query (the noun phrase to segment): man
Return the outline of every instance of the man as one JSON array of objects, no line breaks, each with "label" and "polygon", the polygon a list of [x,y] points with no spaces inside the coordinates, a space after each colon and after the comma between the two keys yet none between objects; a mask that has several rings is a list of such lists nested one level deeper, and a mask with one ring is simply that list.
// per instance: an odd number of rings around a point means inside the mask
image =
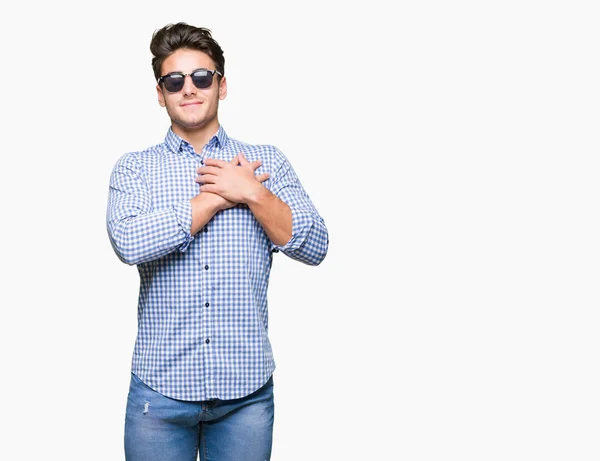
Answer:
[{"label": "man", "polygon": [[275,146],[246,144],[229,137],[218,121],[218,104],[227,94],[223,51],[207,29],[182,23],[170,24],[154,32],[150,47],[159,105],[166,108],[171,124],[163,143],[138,152],[127,153],[118,160],[111,174],[107,212],[107,230],[115,252],[124,263],[137,266],[140,277],[138,312],[138,331],[132,359],[132,374],[126,411],[125,450],[127,461],[175,461],[199,459],[215,461],[264,461],[270,459],[274,416],[273,393],[274,362],[268,335],[267,289],[273,253],[279,251],[305,264],[318,265],[325,258],[328,247],[328,231],[285,156]]}]

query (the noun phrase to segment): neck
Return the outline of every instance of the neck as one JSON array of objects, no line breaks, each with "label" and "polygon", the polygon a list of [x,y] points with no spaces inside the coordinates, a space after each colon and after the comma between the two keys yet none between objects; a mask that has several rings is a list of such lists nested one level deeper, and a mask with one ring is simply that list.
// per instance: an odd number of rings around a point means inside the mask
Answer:
[{"label": "neck", "polygon": [[200,127],[186,127],[173,123],[172,126],[173,132],[192,145],[196,153],[200,154],[203,148],[208,142],[217,132],[219,128],[219,124],[217,120],[214,120],[214,123]]}]

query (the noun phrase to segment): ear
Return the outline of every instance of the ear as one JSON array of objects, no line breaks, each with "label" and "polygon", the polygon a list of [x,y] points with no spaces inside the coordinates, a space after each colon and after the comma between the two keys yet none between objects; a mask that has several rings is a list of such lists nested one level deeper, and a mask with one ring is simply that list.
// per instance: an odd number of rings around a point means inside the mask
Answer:
[{"label": "ear", "polygon": [[219,98],[220,100],[224,100],[226,98],[227,94],[227,81],[225,76],[224,75],[221,79],[219,86]]},{"label": "ear", "polygon": [[157,90],[158,102],[161,107],[165,107],[166,104],[165,103],[164,97],[161,86],[158,84],[157,83],[156,90]]}]

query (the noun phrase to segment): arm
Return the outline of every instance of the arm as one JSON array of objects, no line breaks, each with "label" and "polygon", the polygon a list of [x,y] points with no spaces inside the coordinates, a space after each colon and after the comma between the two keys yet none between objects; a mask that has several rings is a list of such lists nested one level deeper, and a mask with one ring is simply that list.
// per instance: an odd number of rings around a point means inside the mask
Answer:
[{"label": "arm", "polygon": [[271,240],[283,245],[291,239],[292,229],[292,217],[289,207],[262,185],[262,181],[269,178],[268,172],[255,177],[254,170],[260,165],[260,161],[250,163],[241,153],[229,162],[216,159],[206,159],[206,166],[202,167],[197,170],[200,175],[196,181],[202,184],[199,191],[220,197],[227,202],[232,204],[244,204],[248,206]]},{"label": "arm", "polygon": [[246,203],[257,220],[260,224],[271,241],[276,245],[284,246],[292,237],[292,212],[289,206],[266,188],[260,184],[260,187],[256,187],[253,192],[249,194]]},{"label": "arm", "polygon": [[131,155],[126,155],[117,162],[110,177],[109,195],[107,211],[107,229],[112,246],[120,260],[131,265],[152,261],[177,250],[185,251],[193,238],[190,233],[191,221],[191,202],[186,200],[174,203],[171,208],[157,211],[153,209],[152,197],[149,190],[145,170],[142,164]]},{"label": "arm", "polygon": [[284,202],[288,204],[292,214],[292,238],[284,245],[275,245],[274,247],[293,259],[297,260],[310,265],[318,265],[323,261],[327,254],[329,242],[328,230],[323,219],[317,211],[289,162],[285,160],[277,172],[273,175],[272,192]]},{"label": "arm", "polygon": [[[191,200],[192,212],[192,217],[191,232],[193,236],[196,233],[209,222],[215,214],[219,211],[230,208],[241,202],[235,202],[227,199],[215,193],[200,188],[200,193]],[[255,176],[253,172],[261,166],[261,161],[255,161],[247,165],[249,172],[249,182],[258,184],[261,189],[265,189],[260,184],[270,177],[268,173]],[[225,165],[227,163],[220,160],[207,159],[207,164],[213,162]],[[232,166],[236,166],[238,162],[237,156],[228,163]]]},{"label": "arm", "polygon": [[[130,155],[120,159],[113,170],[110,180],[109,197],[107,215],[107,227],[111,243],[118,257],[124,262],[131,265],[152,261],[165,256],[175,251],[185,252],[197,232],[208,223],[218,211],[232,207],[236,204],[212,193],[199,193],[191,199],[175,202],[171,208],[157,211],[153,210],[152,197],[148,187],[144,166]],[[253,162],[250,166],[252,173],[260,166],[260,162]],[[257,175],[259,183],[267,179],[269,174]]]},{"label": "arm", "polygon": [[202,184],[199,190],[217,194],[233,202],[246,204],[259,222],[272,242],[274,249],[279,249],[292,258],[311,265],[317,265],[324,259],[328,248],[328,234],[324,223],[300,183],[289,163],[285,161],[277,174],[273,178],[272,192],[265,188],[253,173],[242,153],[235,158],[239,161],[238,167],[230,162],[209,159],[205,167],[198,169],[199,177],[197,181]]}]

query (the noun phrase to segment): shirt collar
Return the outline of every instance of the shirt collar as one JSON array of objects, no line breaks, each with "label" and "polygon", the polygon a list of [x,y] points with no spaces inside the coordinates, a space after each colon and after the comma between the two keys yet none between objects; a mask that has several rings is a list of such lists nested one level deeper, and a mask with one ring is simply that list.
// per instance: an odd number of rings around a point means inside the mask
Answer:
[{"label": "shirt collar", "polygon": [[[172,127],[169,127],[168,131],[165,137],[165,143],[170,150],[177,153],[187,149],[191,149],[191,145],[186,141],[182,138],[173,132]],[[225,131],[223,127],[219,124],[219,128],[216,134],[211,138],[207,144],[209,146],[214,146],[221,148],[226,145],[228,140],[228,136]]]}]

